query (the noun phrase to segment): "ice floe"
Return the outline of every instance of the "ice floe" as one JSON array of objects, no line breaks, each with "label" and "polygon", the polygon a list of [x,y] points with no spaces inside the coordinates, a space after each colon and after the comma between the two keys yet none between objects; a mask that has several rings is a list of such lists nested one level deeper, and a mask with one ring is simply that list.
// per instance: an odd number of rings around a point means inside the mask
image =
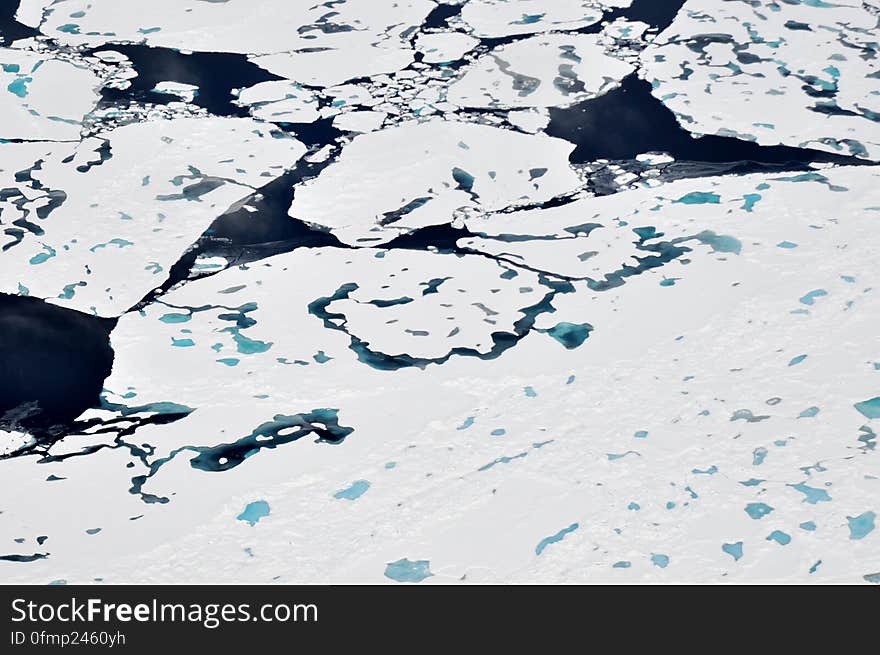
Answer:
[{"label": "ice floe", "polygon": [[423,54],[422,61],[429,64],[448,63],[461,59],[464,54],[480,43],[477,38],[461,33],[437,32],[435,33],[423,33],[418,36],[415,43],[417,50]]},{"label": "ice floe", "polygon": [[464,4],[461,14],[463,20],[479,37],[498,37],[558,30],[571,30],[586,27],[596,23],[601,19],[603,13],[600,3],[589,0],[558,0],[549,4],[540,0],[472,0]]},{"label": "ice floe", "polygon": [[566,34],[551,34],[532,37],[494,49],[477,60],[461,79],[450,86],[447,98],[452,103],[468,107],[540,107],[569,105],[599,95],[615,86],[624,77],[633,71],[632,66],[616,58],[606,55],[603,46],[599,44],[596,35]]},{"label": "ice floe", "polygon": [[[6,169],[7,183],[21,194],[20,213],[25,213],[13,226],[15,214],[2,218],[8,240],[0,257],[3,274],[0,290],[13,293],[25,292],[55,303],[108,317],[125,311],[167,278],[169,268],[217,216],[295,163],[306,148],[292,137],[274,138],[265,126],[246,119],[210,118],[134,123],[86,140],[77,146],[43,146],[45,154],[20,165],[28,171],[15,183],[12,175],[22,169]],[[0,149],[19,149],[18,144],[4,144]],[[5,200],[14,206],[19,200],[17,195]]]},{"label": "ice floe", "polygon": [[10,48],[0,48],[0,138],[8,140],[22,139],[31,140],[78,141],[80,134],[83,117],[93,109],[100,98],[99,90],[103,82],[89,67],[40,53]]},{"label": "ice floe", "polygon": [[[429,0],[371,0],[369,4],[342,2],[329,9],[325,5],[299,1],[271,0],[255,4],[249,0],[228,0],[224,2],[206,2],[202,0],[155,0],[133,11],[126,4],[109,0],[22,0],[16,15],[19,21],[33,27],[65,44],[94,47],[112,42],[128,42],[193,51],[228,52],[247,54],[262,54],[321,48],[340,48],[339,53],[349,51],[353,54],[380,40],[400,43],[404,34],[414,26],[418,26],[435,5]],[[369,60],[361,60],[360,65],[370,66]]]},{"label": "ice floe", "polygon": [[314,92],[304,88],[300,84],[284,80],[262,82],[240,90],[237,97],[236,104],[248,107],[251,115],[262,120],[274,122],[310,123],[318,119],[320,115],[318,99]]},{"label": "ice floe", "polygon": [[419,227],[449,223],[456,212],[470,208],[489,211],[505,207],[549,200],[578,186],[579,179],[566,160],[573,147],[565,141],[540,135],[531,136],[479,124],[439,120],[406,124],[356,137],[343,151],[340,157],[316,178],[297,187],[290,209],[291,216],[328,228],[347,244],[376,245]]},{"label": "ice floe", "polygon": [[880,129],[877,124],[880,113],[880,84],[876,72],[877,6],[857,0],[841,0],[837,2],[783,2],[767,1],[718,3],[707,0],[689,0],[671,25],[641,54],[644,73],[653,84],[653,93],[675,112],[682,126],[695,133],[732,136],[765,144],[782,144],[819,149],[869,159],[880,157]]}]

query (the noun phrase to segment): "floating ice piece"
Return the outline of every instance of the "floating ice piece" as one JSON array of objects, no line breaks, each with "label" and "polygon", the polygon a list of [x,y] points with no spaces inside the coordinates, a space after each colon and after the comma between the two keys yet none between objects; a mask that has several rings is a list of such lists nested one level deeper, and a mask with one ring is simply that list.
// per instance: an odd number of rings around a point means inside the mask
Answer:
[{"label": "floating ice piece", "polygon": [[600,21],[603,11],[592,0],[555,0],[551,3],[541,0],[471,0],[463,6],[461,17],[472,29],[478,37],[498,37],[558,30],[571,30],[586,27]]},{"label": "floating ice piece", "polygon": [[164,81],[159,83],[154,87],[153,91],[157,93],[172,95],[176,96],[188,102],[192,101],[198,93],[198,86],[178,82],[168,81]]},{"label": "floating ice piece", "polygon": [[644,153],[636,156],[637,161],[650,165],[655,165],[669,163],[675,159],[666,153]]},{"label": "floating ice piece", "polygon": [[[651,26],[644,22],[628,20],[622,17],[620,17],[611,22],[604,24],[601,33],[606,41],[610,39],[624,43],[631,41],[637,41],[643,38],[646,32]],[[623,0],[626,5],[630,4],[629,0]]]},{"label": "floating ice piece", "polygon": [[93,56],[104,63],[114,63],[116,64],[130,61],[127,56],[115,50],[101,50],[93,53]]},{"label": "floating ice piece", "polygon": [[[31,295],[89,313],[110,316],[124,312],[167,278],[169,268],[218,215],[296,162],[306,148],[292,137],[272,138],[266,125],[247,119],[205,118],[168,120],[130,124],[82,142],[78,147],[57,145],[22,181],[13,180],[13,173],[29,166],[25,163],[2,174],[9,178],[2,186],[18,188],[26,197],[43,197],[45,206],[27,218],[36,226],[19,230],[18,241],[0,253],[4,274],[0,280],[0,291],[17,294],[21,283]],[[0,151],[18,144],[4,144]],[[0,221],[6,227],[7,214]]]},{"label": "floating ice piece", "polygon": [[223,2],[209,2],[201,0],[154,0],[135,11],[128,5],[112,0],[22,0],[17,13],[18,20],[65,44],[95,47],[110,42],[142,42],[148,45],[199,51],[251,54],[274,53],[315,48],[339,48],[340,58],[351,57],[353,67],[361,66],[364,74],[369,74],[370,44],[385,40],[397,44],[405,43],[406,35],[423,20],[436,5],[428,0],[372,0],[368,3],[336,3],[331,11],[323,3],[291,2],[287,0],[264,0],[256,4],[250,0],[227,0]]},{"label": "floating ice piece", "polygon": [[756,1],[719,3],[712,0],[689,0],[669,27],[642,52],[641,59],[647,78],[653,81],[653,93],[673,111],[684,128],[695,133],[738,137],[767,145],[780,144],[812,148],[869,159],[880,159],[880,83],[874,62],[877,23],[876,9],[858,0],[842,0],[833,3]]},{"label": "floating ice piece", "polygon": [[394,46],[385,47],[369,43],[363,43],[353,40],[349,44],[336,48],[297,51],[285,53],[261,55],[252,57],[251,61],[272,73],[295,81],[314,86],[331,86],[357,78],[393,72],[404,68],[413,61],[414,51],[408,47]]},{"label": "floating ice piece", "polygon": [[358,132],[363,133],[376,131],[380,129],[387,115],[383,112],[369,111],[358,111],[341,114],[336,116],[333,122],[334,126],[343,131]]},{"label": "floating ice piece", "polygon": [[46,54],[8,48],[0,48],[0,139],[53,140],[79,140],[83,117],[92,110],[100,98],[99,91],[101,81],[96,74],[85,66],[58,59]]},{"label": "floating ice piece", "polygon": [[0,456],[4,456],[15,452],[29,445],[34,442],[33,437],[23,432],[0,429]]},{"label": "floating ice piece", "polygon": [[526,132],[533,133],[537,133],[546,127],[549,122],[549,115],[546,110],[539,108],[531,108],[533,109],[516,110],[508,112],[507,117],[508,122],[518,128]]},{"label": "floating ice piece", "polygon": [[509,108],[567,106],[602,94],[617,86],[620,81],[634,69],[631,65],[606,54],[596,35],[588,34],[552,34],[533,37],[497,48],[482,56],[472,65],[461,79],[450,86],[447,96],[448,102],[465,107],[505,107]]},{"label": "floating ice piece", "polygon": [[286,80],[275,80],[259,83],[253,86],[242,89],[239,93],[235,104],[247,106],[252,116],[259,119],[272,122],[309,123],[317,120],[320,116],[318,99],[314,92],[301,86],[300,84]]},{"label": "floating ice piece", "polygon": [[[564,141],[540,135],[531,136],[484,125],[432,119],[422,123],[412,123],[356,137],[343,151],[339,159],[328,167],[316,178],[298,187],[289,211],[291,216],[329,228],[343,241],[350,244],[376,245],[419,227],[450,223],[458,209],[471,208],[492,211],[511,205],[545,201],[576,187],[580,181],[566,160],[574,146]],[[533,179],[528,171],[540,168],[547,170],[539,179]]]},{"label": "floating ice piece", "polygon": [[415,43],[417,50],[423,54],[422,61],[426,63],[435,64],[450,63],[461,59],[464,54],[479,44],[479,40],[469,35],[455,32],[443,32],[439,33],[423,33],[418,36]]}]

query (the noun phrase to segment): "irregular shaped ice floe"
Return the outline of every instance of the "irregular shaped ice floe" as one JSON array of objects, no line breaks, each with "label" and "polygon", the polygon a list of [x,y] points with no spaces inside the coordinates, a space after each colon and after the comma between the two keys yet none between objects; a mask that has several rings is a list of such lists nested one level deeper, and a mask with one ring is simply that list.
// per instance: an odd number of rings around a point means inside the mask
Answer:
[{"label": "irregular shaped ice floe", "polygon": [[375,131],[380,129],[387,116],[384,112],[368,111],[356,111],[338,115],[334,118],[333,125],[340,130],[354,132],[363,133]]},{"label": "irregular shaped ice floe", "polygon": [[447,97],[449,102],[466,107],[495,107],[504,108],[566,106],[600,95],[614,87],[634,69],[631,65],[607,54],[595,34],[550,34],[532,37],[497,48],[482,56],[470,67],[462,78],[450,86]]},{"label": "irregular shaped ice floe", "polygon": [[192,101],[198,93],[198,86],[183,83],[164,81],[156,85],[153,90],[154,92],[176,96],[188,102]]},{"label": "irregular shaped ice floe", "polygon": [[[105,317],[124,312],[167,278],[169,268],[217,216],[296,162],[306,148],[291,137],[273,138],[266,126],[248,119],[205,118],[137,123],[106,132],[75,146],[44,146],[27,170],[4,168],[5,186],[17,191],[5,198],[11,209],[0,218],[8,240],[0,257],[4,272],[0,292],[21,293],[21,284],[31,296]],[[4,144],[0,148],[18,151],[20,144]]]},{"label": "irregular shaped ice floe", "polygon": [[59,59],[47,54],[9,48],[0,48],[0,139],[75,141],[79,139],[83,119],[96,105],[100,97],[99,91],[102,80],[86,66]]},{"label": "irregular shaped ice floe", "polygon": [[475,35],[482,37],[498,37],[558,30],[571,30],[586,27],[596,23],[601,19],[603,12],[599,2],[588,0],[555,0],[551,4],[541,0],[471,0],[463,6],[461,17],[466,24],[471,27]]},{"label": "irregular shaped ice floe", "polygon": [[463,33],[435,32],[437,33],[422,33],[416,38],[415,45],[417,50],[422,53],[422,62],[432,64],[450,63],[461,59],[464,54],[479,44],[479,39]]},{"label": "irregular shaped ice floe", "polygon": [[352,43],[344,43],[340,48],[321,48],[256,56],[250,59],[257,65],[276,75],[314,86],[333,86],[356,78],[394,72],[404,68],[414,59],[414,50],[398,45],[384,46],[352,39]]},{"label": "irregular shaped ice floe", "polygon": [[[524,264],[536,270],[587,280],[597,289],[619,284],[630,275],[675,259],[694,249],[704,249],[720,259],[739,254],[745,246],[737,238],[735,224],[730,221],[731,213],[739,211],[745,195],[760,186],[761,201],[752,212],[757,215],[773,215],[797,205],[803,216],[822,217],[837,210],[842,194],[830,190],[822,184],[797,182],[775,176],[748,176],[739,178],[703,178],[699,180],[682,180],[652,188],[645,188],[597,198],[584,198],[553,207],[468,215],[463,221],[473,236],[462,237],[457,243],[461,247],[505,258],[508,262]],[[851,167],[828,171],[830,179],[841,180],[846,176],[849,189],[855,197],[872,193],[878,174],[871,168]],[[868,215],[857,208],[857,200],[852,210],[862,216]],[[814,295],[805,296],[812,305]]]},{"label": "irregular shaped ice floe", "polygon": [[20,450],[25,446],[34,442],[33,436],[23,432],[11,431],[0,429],[0,456],[7,455]]},{"label": "irregular shaped ice floe", "polygon": [[536,133],[544,129],[549,124],[549,115],[545,109],[539,108],[516,110],[508,112],[507,119],[510,124],[523,131],[529,133]]},{"label": "irregular shaped ice floe", "polygon": [[[422,123],[411,123],[356,137],[343,151],[338,160],[326,168],[316,179],[306,182],[297,188],[289,213],[293,217],[329,228],[344,242],[361,245],[373,245],[391,240],[398,235],[420,227],[449,223],[456,213],[463,209],[496,210],[508,206],[545,201],[574,189],[580,180],[568,164],[567,158],[574,146],[565,141],[540,135],[530,136],[485,125],[433,119]],[[542,170],[540,177],[535,177],[535,170]]]},{"label": "irregular shaped ice floe", "polygon": [[[372,0],[368,3],[339,2],[334,4],[332,10],[322,3],[314,4],[284,0],[265,0],[256,4],[250,0],[227,0],[223,2],[206,2],[202,0],[154,0],[132,12],[130,5],[111,0],[22,0],[16,15],[19,21],[33,27],[65,44],[94,47],[110,42],[136,42],[156,46],[202,51],[250,54],[272,53],[319,48],[339,48],[340,53],[362,53],[373,43],[383,40],[400,44],[409,30],[420,23],[436,5],[428,0]],[[363,60],[350,64],[370,67],[368,62]]]},{"label": "irregular shaped ice floe", "polygon": [[695,133],[732,136],[765,144],[782,144],[817,149],[869,159],[880,159],[880,78],[876,75],[877,8],[858,0],[840,0],[833,3],[766,1],[717,3],[710,0],[689,0],[672,23],[641,55],[646,77],[653,82],[653,94],[674,111],[683,127]]},{"label": "irregular shaped ice floe", "polygon": [[[265,259],[244,269],[233,268],[212,277],[190,283],[140,311],[123,317],[113,335],[118,364],[105,386],[111,389],[140,388],[140,403],[173,396],[177,401],[195,407],[214,402],[224,394],[249,394],[248,371],[299,378],[325,366],[335,368],[338,361],[354,363],[381,371],[440,363],[454,356],[497,358],[528,332],[535,315],[552,309],[546,299],[555,291],[533,274],[504,275],[508,269],[487,258],[402,250],[304,250]],[[155,355],[138,370],[128,370],[126,347],[147,338]],[[297,289],[289,288],[294,270],[308,270],[320,284]],[[168,383],[143,385],[161,369]],[[217,379],[226,379],[224,393],[216,388]],[[150,385],[157,390],[146,398]],[[293,332],[284,325],[298,325]],[[179,374],[166,374],[180,367]]]},{"label": "irregular shaped ice floe", "polygon": [[315,121],[320,117],[319,101],[314,92],[305,88],[299,83],[286,80],[274,80],[260,83],[240,90],[237,97],[236,104],[248,107],[252,116],[262,120],[273,122],[308,123]]}]

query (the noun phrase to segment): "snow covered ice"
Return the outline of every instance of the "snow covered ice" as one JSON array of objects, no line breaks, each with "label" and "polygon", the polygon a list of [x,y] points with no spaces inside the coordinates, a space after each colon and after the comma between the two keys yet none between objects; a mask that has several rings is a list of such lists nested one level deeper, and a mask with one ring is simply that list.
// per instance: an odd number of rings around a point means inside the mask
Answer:
[{"label": "snow covered ice", "polygon": [[137,8],[111,0],[20,0],[0,15],[0,463],[3,485],[0,567],[5,582],[493,583],[872,583],[880,579],[880,460],[876,448],[880,419],[880,267],[880,113],[877,65],[880,6],[872,0],[719,2],[626,0],[397,0],[319,4],[295,0],[155,0]]}]

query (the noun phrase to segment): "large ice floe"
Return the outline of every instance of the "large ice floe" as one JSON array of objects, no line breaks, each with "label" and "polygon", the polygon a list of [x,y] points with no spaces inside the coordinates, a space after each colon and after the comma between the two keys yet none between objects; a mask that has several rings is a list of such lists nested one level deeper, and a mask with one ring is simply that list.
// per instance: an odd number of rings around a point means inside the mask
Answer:
[{"label": "large ice floe", "polygon": [[880,354],[877,349],[880,171],[877,167],[877,7],[872,2],[704,2],[483,0],[332,2],[157,0],[136,8],[109,0],[23,0],[0,15],[0,464],[4,486],[0,565],[5,582],[377,582],[415,584],[486,582],[876,582],[880,578],[879,505]]},{"label": "large ice floe", "polygon": [[95,106],[99,98],[98,91],[102,81],[87,66],[35,52],[10,48],[0,48],[0,114],[3,118],[0,128],[0,138],[7,140],[60,140],[78,141],[83,119]]},{"label": "large ice floe", "polygon": [[710,0],[692,0],[687,2],[670,27],[644,51],[642,60],[647,77],[654,83],[653,93],[674,111],[685,128],[696,133],[730,135],[764,144],[784,144],[839,152],[877,160],[880,156],[880,77],[878,73],[877,27],[880,4],[858,0],[820,1],[816,0],[736,2],[717,3]]},{"label": "large ice floe", "polygon": [[474,34],[480,37],[499,37],[557,30],[569,30],[587,27],[600,21],[603,13],[599,3],[586,0],[560,0],[550,4],[536,0],[529,0],[510,2],[506,0],[475,0],[464,4],[461,15],[466,24],[472,29]]},{"label": "large ice floe", "polygon": [[272,139],[270,127],[247,119],[206,118],[133,123],[68,146],[48,144],[32,155],[33,160],[17,160],[24,170],[3,166],[7,194],[2,221],[6,226],[0,290],[10,293],[20,291],[63,305],[106,316],[119,315],[167,278],[167,270],[219,214],[291,165],[306,151],[294,138]]},{"label": "large ice floe", "polygon": [[[264,54],[329,48],[355,51],[382,39],[398,40],[401,33],[418,26],[436,4],[430,0],[371,0],[369,9],[354,2],[336,3],[331,9],[323,4],[300,0],[272,0],[256,3],[249,0],[229,0],[222,2],[199,0],[155,0],[133,11],[131,7],[113,0],[22,0],[16,15],[23,24],[33,27],[65,44],[93,46],[117,42],[137,42],[155,46],[200,51]],[[361,60],[362,65],[370,66],[369,60]]]},{"label": "large ice floe", "polygon": [[487,125],[443,120],[401,124],[389,129],[357,137],[345,148],[339,158],[313,180],[306,182],[297,190],[290,208],[291,216],[329,228],[345,243],[373,245],[420,227],[448,223],[456,213],[472,209],[487,211],[522,204],[546,201],[576,188],[581,181],[568,165],[568,156],[573,148],[569,142],[544,136],[529,136]]},{"label": "large ice floe", "polygon": [[483,55],[449,91],[448,100],[458,105],[470,107],[544,107],[572,104],[600,94],[612,87],[633,70],[629,64],[605,54],[595,35],[580,35],[553,34],[533,37],[502,46]]}]

